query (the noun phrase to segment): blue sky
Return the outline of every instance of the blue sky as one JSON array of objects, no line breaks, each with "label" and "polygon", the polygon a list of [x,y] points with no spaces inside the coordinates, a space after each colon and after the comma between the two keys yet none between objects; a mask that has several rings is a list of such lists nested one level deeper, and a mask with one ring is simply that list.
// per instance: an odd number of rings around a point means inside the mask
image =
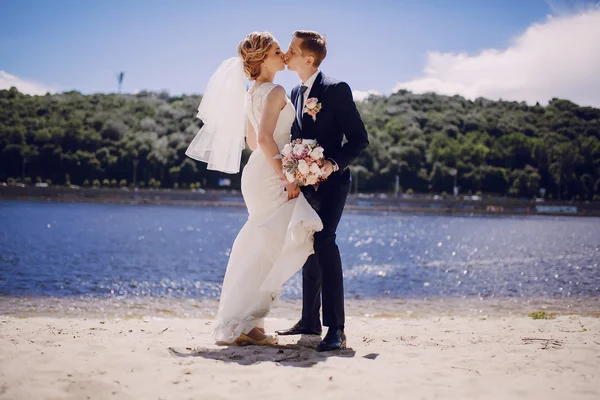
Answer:
[{"label": "blue sky", "polygon": [[[410,82],[421,77],[430,61],[428,53],[475,55],[487,49],[505,49],[533,24],[542,23],[554,12],[552,3],[542,0],[425,0],[317,1],[308,2],[266,1],[117,0],[58,0],[54,1],[0,0],[0,70],[14,78],[62,91],[74,89],[84,93],[116,91],[116,73],[125,71],[123,91],[166,90],[173,94],[202,92],[211,74],[222,60],[234,55],[237,43],[249,32],[267,30],[272,32],[286,49],[293,31],[297,29],[313,29],[325,34],[328,40],[328,57],[321,66],[325,73],[348,82],[356,90],[373,90],[384,93],[390,93],[399,82]],[[275,79],[289,90],[298,82],[293,72],[283,71]]]}]

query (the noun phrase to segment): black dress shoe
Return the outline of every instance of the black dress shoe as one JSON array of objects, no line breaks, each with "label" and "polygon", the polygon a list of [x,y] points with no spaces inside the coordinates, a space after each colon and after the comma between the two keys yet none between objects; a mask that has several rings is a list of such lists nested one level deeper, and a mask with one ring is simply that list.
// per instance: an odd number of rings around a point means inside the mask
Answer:
[{"label": "black dress shoe", "polygon": [[277,330],[276,333],[281,336],[292,335],[299,335],[303,334],[310,335],[322,335],[322,327],[316,328],[310,328],[303,325],[301,320],[292,327],[288,329],[282,330]]},{"label": "black dress shoe", "polygon": [[317,351],[321,352],[337,350],[346,348],[346,338],[345,334],[343,330],[339,328],[335,328],[331,327],[324,338],[318,346]]}]

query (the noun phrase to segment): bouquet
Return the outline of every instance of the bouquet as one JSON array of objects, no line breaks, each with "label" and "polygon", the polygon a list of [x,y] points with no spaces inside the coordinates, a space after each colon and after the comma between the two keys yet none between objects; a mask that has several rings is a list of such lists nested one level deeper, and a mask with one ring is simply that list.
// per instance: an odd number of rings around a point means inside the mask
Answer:
[{"label": "bouquet", "polygon": [[318,185],[325,180],[325,173],[322,168],[324,164],[324,150],[314,139],[296,139],[282,149],[282,163],[283,171],[288,182],[294,183],[298,186]]}]

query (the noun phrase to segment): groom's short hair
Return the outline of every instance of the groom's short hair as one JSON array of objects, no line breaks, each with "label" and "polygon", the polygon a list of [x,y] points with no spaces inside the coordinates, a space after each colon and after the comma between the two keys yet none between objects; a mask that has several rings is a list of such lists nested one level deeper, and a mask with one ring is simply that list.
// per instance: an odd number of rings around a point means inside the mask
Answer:
[{"label": "groom's short hair", "polygon": [[314,57],[314,61],[313,66],[318,67],[325,58],[327,53],[326,45],[327,45],[325,37],[315,31],[297,30],[293,35],[298,38],[302,40],[300,47],[303,53],[308,53]]}]

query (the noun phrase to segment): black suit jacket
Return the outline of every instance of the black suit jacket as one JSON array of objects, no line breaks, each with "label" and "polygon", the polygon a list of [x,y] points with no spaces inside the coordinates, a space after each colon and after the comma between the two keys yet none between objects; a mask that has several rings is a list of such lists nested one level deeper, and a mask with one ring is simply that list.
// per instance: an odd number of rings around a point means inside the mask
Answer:
[{"label": "black suit jacket", "polygon": [[[331,175],[343,173],[347,168],[369,144],[367,131],[353,99],[351,90],[348,84],[330,78],[319,72],[309,94],[308,98],[316,97],[323,107],[316,116],[316,121],[307,113],[303,114],[301,130],[295,118],[292,128],[292,135],[293,139],[299,138],[314,139],[323,147],[325,158],[334,160],[339,165],[339,171]],[[300,84],[292,90],[291,99],[296,106],[300,88]],[[344,135],[347,141],[343,143]]]}]

